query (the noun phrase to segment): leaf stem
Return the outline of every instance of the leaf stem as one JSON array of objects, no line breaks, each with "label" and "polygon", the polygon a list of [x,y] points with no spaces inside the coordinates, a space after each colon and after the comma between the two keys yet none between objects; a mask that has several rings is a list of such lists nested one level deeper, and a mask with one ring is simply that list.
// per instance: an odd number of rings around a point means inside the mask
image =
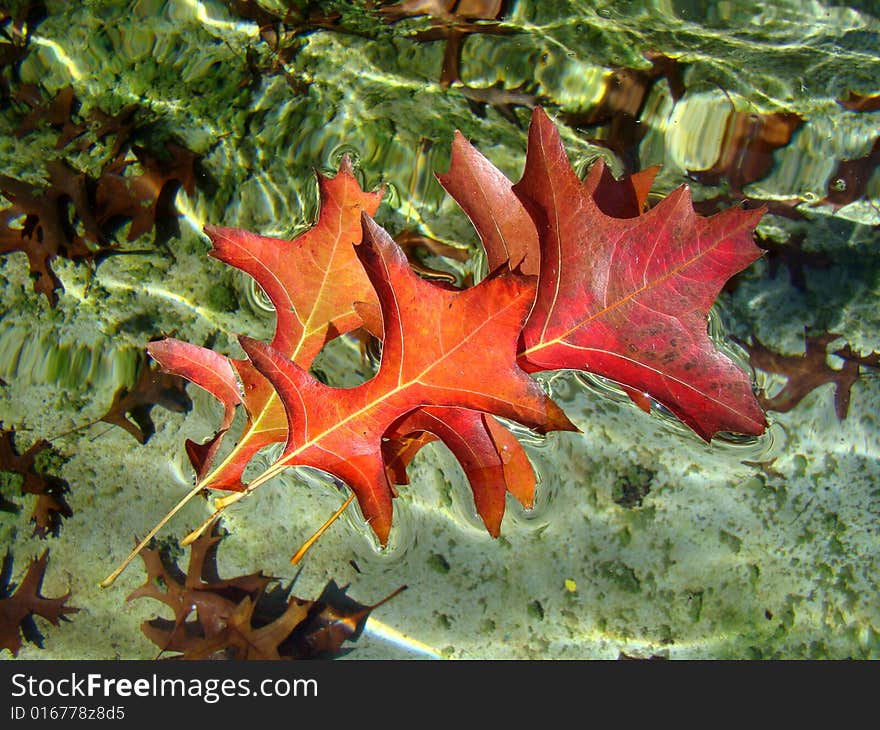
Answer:
[{"label": "leaf stem", "polygon": [[185,495],[145,536],[134,549],[111,574],[98,584],[103,588],[111,586],[123,571],[158,532],[178,512],[194,497],[204,489],[201,482],[195,485],[192,490]]},{"label": "leaf stem", "polygon": [[[200,525],[179,542],[182,547],[188,546],[202,535],[207,528],[231,505],[246,497],[264,483],[285,469],[287,465],[286,460],[282,459],[276,462],[246,485],[244,490],[233,493],[225,497],[215,500],[216,510]],[[157,529],[161,527],[182,505],[177,505],[163,520]],[[191,495],[188,495],[185,501],[189,499]]]},{"label": "leaf stem", "polygon": [[356,497],[353,491],[337,511],[307,540],[303,544],[290,559],[290,563],[294,565],[298,564],[308,551],[335,521],[340,517]]}]

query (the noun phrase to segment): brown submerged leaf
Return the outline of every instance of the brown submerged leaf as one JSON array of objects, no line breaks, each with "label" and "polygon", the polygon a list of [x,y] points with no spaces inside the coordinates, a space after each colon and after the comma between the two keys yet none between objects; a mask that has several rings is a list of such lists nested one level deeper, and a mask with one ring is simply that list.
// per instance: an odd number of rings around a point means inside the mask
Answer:
[{"label": "brown submerged leaf", "polygon": [[[114,246],[108,245],[95,217],[89,197],[87,176],[72,169],[64,162],[55,160],[47,163],[49,186],[39,186],[0,174],[0,193],[11,202],[12,206],[0,212],[0,255],[18,251],[26,253],[34,283],[34,290],[45,295],[53,307],[57,299],[56,290],[62,287],[51,267],[52,260],[58,256],[72,260],[95,259],[101,251],[113,250]],[[76,220],[82,225],[84,237],[80,236],[75,225]],[[69,206],[73,207],[74,219],[70,215]]]},{"label": "brown submerged leaf", "polygon": [[706,185],[718,185],[725,179],[733,192],[740,193],[745,186],[766,176],[772,168],[774,151],[789,144],[794,133],[802,126],[804,119],[798,114],[791,112],[779,112],[763,114],[733,111],[728,117],[718,160],[709,170],[689,171],[693,178]]},{"label": "brown submerged leaf", "polygon": [[352,640],[359,637],[371,612],[407,589],[406,585],[400,587],[373,605],[363,605],[350,598],[346,593],[348,586],[340,587],[332,580],[325,588],[320,597],[312,604],[305,619],[296,629],[291,638],[295,658],[317,658],[337,654],[346,640]]},{"label": "brown submerged leaf", "polygon": [[[834,383],[834,405],[838,420],[843,420],[848,412],[852,387],[861,375],[861,367],[880,368],[880,351],[864,355],[854,352],[849,344],[829,353],[828,346],[835,340],[840,339],[840,335],[828,332],[812,336],[805,333],[805,352],[800,355],[784,355],[771,350],[754,338],[751,345],[741,343],[749,350],[749,360],[752,367],[783,376],[787,379],[785,386],[773,397],[761,396],[760,401],[765,409],[785,413],[796,407],[804,397],[820,386],[830,383]],[[833,355],[843,360],[843,365],[839,370],[828,365],[828,355]]]},{"label": "brown submerged leaf", "polygon": [[9,79],[4,71],[8,67],[13,83],[18,82],[18,66],[27,54],[29,49],[29,42],[35,28],[48,14],[43,0],[34,0],[30,2],[21,3],[11,8],[0,8],[0,36],[5,42],[0,44],[0,99],[4,100],[10,97],[12,92]]},{"label": "brown submerged leaf", "polygon": [[356,639],[370,611],[398,593],[402,588],[372,607],[354,603],[331,583],[317,602],[300,599],[282,590],[267,594],[266,587],[275,580],[259,572],[224,580],[219,578],[216,565],[216,549],[223,536],[216,533],[216,522],[212,532],[204,534],[192,543],[187,571],[185,575],[157,549],[143,549],[141,553],[148,575],[146,582],[128,596],[127,601],[145,597],[161,601],[173,611],[174,619],[155,618],[142,624],[144,635],[164,652],[175,652],[178,659],[199,659],[220,658],[248,660],[306,659],[338,653],[345,639]]},{"label": "brown submerged leaf", "polygon": [[440,78],[440,85],[447,88],[453,83],[461,80],[460,61],[464,40],[470,34],[504,34],[515,33],[515,29],[503,27],[497,22],[503,15],[503,0],[406,0],[379,9],[387,23],[395,23],[407,18],[430,16],[433,22],[430,28],[416,33],[414,37],[417,42],[431,42],[441,40],[445,42],[443,63]]},{"label": "brown submerged leaf", "polygon": [[139,443],[144,444],[156,430],[150,414],[153,407],[159,405],[173,412],[181,413],[190,411],[192,402],[185,390],[187,381],[182,377],[164,372],[145,361],[140,371],[136,382],[131,389],[121,388],[115,395],[111,406],[100,420],[121,427],[131,434]]},{"label": "brown submerged leaf", "polygon": [[20,138],[37,128],[42,121],[47,121],[51,126],[60,130],[59,136],[56,142],[55,148],[60,149],[84,133],[87,128],[85,124],[73,122],[73,116],[78,103],[75,97],[73,88],[69,86],[60,90],[53,100],[45,101],[38,86],[32,85],[25,85],[20,87],[15,98],[31,107],[31,112],[26,115],[19,125],[15,134]]},{"label": "brown submerged leaf", "polygon": [[841,161],[829,179],[827,195],[821,202],[831,204],[836,209],[852,203],[865,197],[867,185],[874,172],[880,164],[880,135],[875,140],[870,151],[865,156],[854,159]]},{"label": "brown submerged leaf", "polygon": [[640,119],[646,100],[656,84],[663,79],[667,81],[673,101],[677,101],[686,92],[681,75],[686,65],[659,52],[648,52],[643,55],[652,64],[649,69],[619,67],[612,69],[606,80],[604,92],[597,104],[585,110],[562,115],[562,121],[575,128],[604,127],[602,137],[593,141],[609,148],[621,158],[627,172],[634,172],[642,167],[638,159],[638,147],[650,127],[641,123]]},{"label": "brown submerged leaf", "polygon": [[57,626],[69,614],[76,613],[79,609],[65,605],[70,596],[70,592],[58,598],[49,599],[40,594],[48,559],[48,549],[38,559],[30,562],[26,575],[16,589],[10,582],[12,567],[12,555],[7,552],[0,577],[0,650],[8,649],[13,657],[17,656],[22,644],[22,634],[28,639],[41,646],[42,639],[33,620],[33,616],[40,616]]},{"label": "brown submerged leaf", "polygon": [[109,161],[97,178],[72,168],[65,160],[55,159],[46,162],[47,183],[37,184],[0,174],[0,194],[12,204],[0,212],[0,255],[21,251],[27,255],[36,293],[45,294],[51,306],[55,306],[61,284],[51,266],[56,257],[97,262],[109,255],[124,252],[112,240],[115,225],[130,219],[129,241],[153,229],[159,217],[172,215],[172,194],[178,185],[193,196],[195,188],[195,154],[172,142],[165,142],[165,156],[156,156],[139,147],[132,148],[143,171],[137,175],[124,174],[131,161],[124,157],[136,128],[134,115],[139,107],[132,105],[113,115],[94,109],[89,118],[93,135],[83,135],[90,123],[74,120],[76,101],[71,88],[62,89],[54,99],[45,102],[37,86],[21,86],[17,97],[33,109],[22,121],[17,131],[18,137],[26,134],[44,120],[60,130],[56,148],[60,148],[79,137],[79,150],[87,149],[108,135],[116,135]]},{"label": "brown submerged leaf", "polygon": [[167,201],[172,189],[179,185],[191,196],[195,193],[195,162],[198,155],[172,142],[166,142],[166,159],[154,157],[146,149],[135,147],[135,154],[144,171],[137,175],[125,175],[125,171],[131,162],[120,158],[114,161],[102,174],[97,183],[95,195],[99,219],[105,225],[120,217],[132,220],[127,238],[130,242],[153,229],[158,216],[163,213],[163,201]]},{"label": "brown submerged leaf", "polygon": [[880,111],[880,94],[871,94],[865,95],[850,91],[846,99],[838,100],[838,104],[850,111],[859,112],[869,112]]},{"label": "brown submerged leaf", "polygon": [[[69,490],[68,484],[57,476],[40,473],[35,467],[36,458],[40,453],[51,446],[47,440],[37,440],[24,454],[19,454],[14,443],[14,431],[0,428],[0,470],[18,475],[22,481],[20,491],[22,495],[33,495],[37,497],[32,513],[31,521],[35,523],[34,533],[43,539],[49,534],[57,535],[61,527],[62,519],[71,517],[74,513],[64,497]],[[6,511],[18,511],[18,507],[14,503],[4,500],[6,504]]]},{"label": "brown submerged leaf", "polygon": [[758,234],[756,240],[758,246],[768,252],[769,273],[771,277],[775,277],[780,265],[784,265],[788,269],[789,279],[792,285],[798,290],[803,292],[807,290],[806,283],[805,270],[809,268],[816,269],[828,269],[832,263],[828,256],[821,252],[803,250],[805,235],[801,233],[792,235],[786,243],[781,243],[762,235]]}]

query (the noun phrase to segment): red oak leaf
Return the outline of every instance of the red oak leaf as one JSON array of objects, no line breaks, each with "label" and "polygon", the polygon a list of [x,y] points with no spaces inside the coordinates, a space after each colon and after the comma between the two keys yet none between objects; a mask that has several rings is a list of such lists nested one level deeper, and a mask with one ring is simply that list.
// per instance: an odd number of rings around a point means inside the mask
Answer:
[{"label": "red oak leaf", "polygon": [[239,340],[258,370],[270,380],[284,403],[290,426],[285,451],[276,463],[247,486],[250,492],[286,467],[296,465],[316,467],[345,481],[357,496],[364,516],[384,545],[391,527],[393,491],[387,479],[380,441],[394,422],[414,409],[426,405],[452,406],[497,414],[541,431],[573,428],[561,410],[543,392],[539,386],[515,365],[517,338],[534,296],[534,279],[509,270],[489,277],[470,290],[449,290],[425,281],[412,272],[402,251],[381,228],[364,215],[364,242],[356,251],[377,292],[382,310],[385,335],[380,369],[374,378],[360,386],[346,390],[327,387],[265,343],[243,337]]},{"label": "red oak leaf", "polygon": [[512,191],[512,184],[509,179],[467,141],[460,132],[455,132],[449,171],[437,177],[443,187],[465,211],[478,233],[486,252],[489,272],[506,265],[517,267],[525,274],[538,274],[540,266],[540,251],[536,228],[526,209]]},{"label": "red oak leaf", "polygon": [[[538,274],[540,268],[541,252],[537,229],[531,216],[513,189],[513,183],[458,132],[454,136],[449,171],[437,176],[444,188],[467,214],[480,237],[487,255],[488,269],[492,271],[504,265],[517,266],[526,274]],[[598,182],[592,192],[594,202],[605,214],[618,218],[636,217],[645,209],[651,186],[658,171],[658,167],[652,167],[617,181],[605,166],[601,164]]]},{"label": "red oak leaf", "polygon": [[[461,136],[456,134],[450,170],[439,180],[470,217],[486,249],[490,270],[509,260],[533,271],[541,267],[537,300],[524,331],[520,365],[529,372],[567,368],[590,371],[618,382],[643,409],[649,396],[659,401],[707,440],[720,430],[760,434],[765,423],[747,376],[711,344],[705,327],[708,310],[724,282],[762,254],[751,240],[752,231],[763,212],[733,209],[709,219],[695,216],[685,187],[680,189],[648,213],[642,214],[657,168],[650,168],[617,182],[599,160],[582,183],[570,166],[556,128],[539,108],[532,117],[525,177],[515,186]],[[540,221],[540,239],[533,220]]]},{"label": "red oak leaf", "polygon": [[527,455],[513,434],[490,415],[462,408],[426,407],[413,411],[394,424],[386,435],[389,439],[382,446],[386,466],[394,483],[407,484],[406,466],[420,448],[435,438],[440,439],[450,450],[462,466],[472,488],[476,508],[490,535],[498,537],[505,508],[505,494],[510,491],[526,509],[533,505],[536,479]]},{"label": "red oak leaf", "polygon": [[206,444],[200,444],[187,439],[185,446],[189,457],[198,477],[201,479],[211,464],[222,439],[232,423],[236,406],[243,403],[242,398],[230,359],[207,348],[169,338],[149,343],[147,348],[151,355],[166,371],[183,377],[195,383],[216,397],[224,407],[224,417],[219,430]]},{"label": "red oak leaf", "polygon": [[604,165],[598,161],[582,183],[570,165],[557,130],[542,110],[536,110],[531,123],[525,173],[514,189],[538,223],[541,246],[541,275],[535,305],[523,332],[523,348],[518,361],[528,371],[572,368],[596,373],[655,398],[706,440],[721,431],[761,434],[766,422],[752,391],[749,377],[715,347],[707,335],[707,313],[725,281],[762,255],[751,234],[763,212],[730,209],[707,219],[695,215],[686,186],[681,187],[644,215],[626,218],[611,217],[602,211],[592,197],[604,173]]}]

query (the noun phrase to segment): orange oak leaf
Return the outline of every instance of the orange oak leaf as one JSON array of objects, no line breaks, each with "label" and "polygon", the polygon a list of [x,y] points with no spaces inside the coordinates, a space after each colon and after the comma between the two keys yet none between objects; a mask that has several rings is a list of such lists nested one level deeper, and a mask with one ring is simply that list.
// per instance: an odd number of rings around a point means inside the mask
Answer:
[{"label": "orange oak leaf", "polygon": [[[361,240],[361,211],[374,215],[384,192],[362,192],[349,161],[345,156],[334,179],[319,176],[321,206],[317,225],[293,241],[266,237],[233,228],[207,227],[206,231],[215,246],[210,255],[252,275],[274,305],[277,319],[271,347],[306,370],[327,341],[362,325],[353,305],[355,301],[375,302],[375,293],[351,246]],[[242,490],[241,475],[253,455],[263,447],[286,440],[287,423],[283,407],[271,385],[252,366],[248,360],[228,359],[204,348],[169,338],[148,344],[148,351],[165,369],[189,379],[218,398],[226,410],[219,433],[205,444],[187,443],[187,450],[202,485],[207,488]],[[216,467],[211,462],[239,404],[244,406],[249,417],[244,432],[232,452]]]},{"label": "orange oak leaf", "polygon": [[[509,491],[526,507],[531,507],[534,497],[535,477],[528,458],[516,438],[490,415],[456,408],[426,408],[412,413],[396,424],[383,449],[392,480],[397,484],[407,484],[406,467],[423,445],[439,438],[459,461],[471,486],[477,511],[492,536],[498,536],[505,507],[505,493]],[[487,255],[488,270],[492,271],[507,266],[518,267],[523,274],[537,275],[540,265],[540,254],[536,228],[525,208],[511,190],[512,183],[457,131],[453,140],[450,166],[447,172],[437,176],[441,184],[465,211],[480,236]],[[381,339],[382,331],[377,309],[361,304],[358,310],[368,330]]]},{"label": "orange oak leaf", "polygon": [[[505,509],[505,493],[510,491],[525,508],[533,505],[536,479],[528,457],[516,437],[491,415],[461,408],[429,406],[412,411],[394,424],[385,435],[382,450],[391,484],[408,484],[407,466],[424,445],[438,439],[442,441],[457,459],[467,478],[474,496],[474,504],[488,531],[493,537],[497,537]],[[356,308],[369,332],[381,341],[384,337],[381,311],[378,305],[358,302]],[[490,245],[499,245],[497,240]]]},{"label": "orange oak leaf", "polygon": [[288,466],[312,466],[339,477],[355,492],[364,515],[382,544],[386,543],[391,526],[393,490],[388,482],[381,447],[382,437],[398,418],[423,405],[449,406],[493,413],[542,431],[574,429],[564,414],[515,363],[517,338],[534,296],[534,279],[513,271],[499,272],[469,290],[450,290],[425,281],[412,272],[402,251],[381,228],[364,215],[364,240],[356,251],[377,292],[383,315],[384,341],[380,369],[373,379],[353,389],[333,389],[321,383],[267,344],[243,336],[239,340],[256,368],[271,382],[282,400],[290,422],[287,443],[280,459],[247,486],[250,492]]},{"label": "orange oak leaf", "polygon": [[[361,208],[372,214],[376,211],[381,193],[363,193],[358,186],[347,159],[334,179],[322,181],[322,207],[316,227],[294,242],[283,242],[234,229],[208,227],[207,231],[215,244],[214,256],[251,274],[263,287],[279,314],[271,347],[306,369],[325,341],[364,323],[380,336],[382,328],[376,296],[350,244],[360,239],[360,221],[355,231],[352,224]],[[224,418],[216,435],[203,445],[187,439],[186,449],[202,487],[238,491],[242,489],[241,475],[251,458],[260,448],[286,440],[287,422],[281,404],[269,383],[245,360],[231,360],[211,350],[173,339],[167,339],[148,344],[149,353],[168,371],[182,375],[214,395],[224,407]],[[511,491],[525,506],[532,503],[535,481],[528,459],[514,437],[489,416],[449,408],[433,412],[430,431],[444,442],[459,459],[474,491],[477,508],[491,534],[497,534],[504,508],[504,491]],[[406,443],[386,442],[394,482],[406,484],[405,467],[423,443],[411,429],[397,436]],[[211,472],[213,460],[239,404],[249,413],[248,427],[231,454]],[[307,285],[319,279],[322,288]],[[496,486],[489,476],[502,479]],[[516,200],[522,217],[526,212]]]}]

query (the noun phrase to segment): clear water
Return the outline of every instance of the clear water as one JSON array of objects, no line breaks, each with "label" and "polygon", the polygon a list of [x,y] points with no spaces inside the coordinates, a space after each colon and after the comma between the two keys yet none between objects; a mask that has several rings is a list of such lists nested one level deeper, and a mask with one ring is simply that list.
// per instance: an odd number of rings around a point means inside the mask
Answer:
[{"label": "clear water", "polygon": [[[133,383],[147,341],[164,333],[234,354],[236,333],[267,337],[274,317],[250,282],[206,256],[205,222],[289,237],[309,226],[318,208],[313,170],[334,171],[344,152],[354,157],[364,188],[389,188],[377,219],[395,234],[407,228],[474,251],[469,263],[425,262],[460,273],[479,272],[476,235],[431,174],[446,170],[453,130],[459,129],[513,180],[521,173],[530,105],[541,103],[559,123],[570,157],[580,172],[601,155],[618,174],[659,164],[658,196],[686,182],[707,210],[739,203],[771,206],[758,231],[781,251],[756,264],[720,297],[712,324],[720,344],[744,364],[748,358],[732,337],[792,355],[804,353],[805,333],[832,332],[862,355],[878,350],[880,176],[876,172],[880,111],[848,109],[850,94],[880,95],[880,10],[876,3],[788,2],[510,2],[474,24],[462,43],[458,72],[443,60],[447,41],[419,42],[432,18],[406,18],[392,25],[352,3],[313,3],[312,26],[275,44],[271,22],[262,29],[224,2],[142,0],[135,2],[48,2],[20,61],[2,71],[12,92],[36,83],[47,100],[71,85],[80,104],[75,120],[137,104],[138,144],[157,145],[170,138],[200,155],[193,194],[176,193],[177,218],[128,243],[124,226],[115,240],[138,255],[107,257],[97,266],[57,258],[52,265],[62,285],[56,308],[33,289],[23,253],[0,256],[0,423],[15,430],[18,449],[49,437],[59,457],[50,467],[69,484],[73,515],[46,541],[32,536],[31,503],[6,476],[2,495],[22,505],[19,513],[0,512],[0,538],[14,555],[19,579],[29,558],[50,549],[44,595],[67,592],[83,611],[56,629],[37,618],[45,649],[27,643],[19,656],[30,658],[149,658],[156,653],[138,626],[162,610],[151,601],[124,602],[144,576],[137,562],[108,590],[96,585],[191,484],[183,440],[207,438],[220,420],[217,407],[194,387],[188,415],[154,407],[155,434],[142,446],[120,428],[98,422],[119,387]],[[864,366],[842,421],[835,413],[834,384],[816,388],[788,413],[769,412],[769,433],[759,441],[702,443],[659,412],[646,417],[606,384],[567,374],[544,380],[582,432],[539,439],[521,433],[541,480],[536,509],[526,513],[511,503],[499,540],[488,538],[475,515],[467,486],[451,455],[432,445],[419,456],[396,503],[396,524],[389,547],[379,552],[353,509],[308,555],[294,593],[313,598],[331,578],[367,604],[405,583],[410,589],[376,611],[350,657],[556,658],[637,656],[698,657],[875,657],[880,653],[878,583],[880,484],[877,369]],[[261,570],[290,581],[289,555],[341,503],[338,490],[314,475],[290,474],[229,512],[219,562],[223,577]],[[46,162],[55,159],[95,176],[112,151],[112,136],[86,149],[56,146],[60,131],[45,121],[18,137],[28,106],[6,97],[0,113],[0,175],[36,183],[47,178]],[[360,359],[354,345],[325,353],[319,367],[339,384]],[[179,539],[208,515],[207,502],[192,503],[162,534]],[[758,370],[755,384],[773,395],[786,381]],[[4,48],[21,40],[7,21]]]}]

